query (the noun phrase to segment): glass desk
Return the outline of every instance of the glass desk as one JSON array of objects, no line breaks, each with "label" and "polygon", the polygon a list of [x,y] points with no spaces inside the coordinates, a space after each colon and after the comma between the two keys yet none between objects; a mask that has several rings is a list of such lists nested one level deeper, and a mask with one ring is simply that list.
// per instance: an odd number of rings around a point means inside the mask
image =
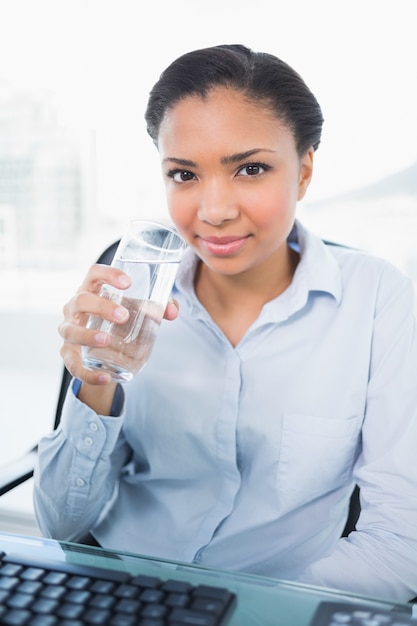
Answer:
[{"label": "glass desk", "polygon": [[411,616],[412,606],[408,604],[401,605],[373,598],[357,596],[328,589],[234,572],[211,569],[179,562],[165,561],[145,556],[41,538],[0,533],[0,549],[6,553],[21,554],[37,559],[69,562],[124,571],[134,575],[141,573],[156,576],[162,579],[174,579],[217,586],[224,586],[237,595],[237,606],[230,621],[230,626],[308,626],[320,601],[335,601],[361,603],[381,609],[395,609]]}]

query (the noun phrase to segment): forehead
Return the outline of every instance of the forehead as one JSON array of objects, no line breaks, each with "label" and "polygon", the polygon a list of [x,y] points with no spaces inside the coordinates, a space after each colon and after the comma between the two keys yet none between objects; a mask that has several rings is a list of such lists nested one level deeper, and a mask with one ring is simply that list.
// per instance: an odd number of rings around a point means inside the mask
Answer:
[{"label": "forehead", "polygon": [[222,87],[211,90],[205,97],[198,95],[188,96],[178,102],[166,112],[161,124],[158,140],[158,148],[162,150],[196,142],[200,145],[212,145],[214,141],[221,142],[251,141],[274,140],[279,135],[291,133],[266,100],[253,100],[247,95],[235,89]]}]

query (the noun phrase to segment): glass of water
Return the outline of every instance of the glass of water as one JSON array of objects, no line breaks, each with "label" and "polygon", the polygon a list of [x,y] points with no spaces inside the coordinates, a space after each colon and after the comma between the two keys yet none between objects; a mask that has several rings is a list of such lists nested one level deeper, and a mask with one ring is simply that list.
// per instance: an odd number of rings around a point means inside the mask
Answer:
[{"label": "glass of water", "polygon": [[162,320],[182,257],[187,245],[174,230],[160,224],[143,220],[136,220],[131,222],[116,251],[112,264],[130,276],[132,283],[128,289],[120,290],[104,284],[99,295],[125,307],[129,312],[129,318],[125,323],[119,324],[90,316],[86,327],[110,334],[111,342],[108,347],[83,347],[83,364],[89,369],[98,369],[110,373],[115,382],[128,382],[144,367],[151,353],[159,326]]}]

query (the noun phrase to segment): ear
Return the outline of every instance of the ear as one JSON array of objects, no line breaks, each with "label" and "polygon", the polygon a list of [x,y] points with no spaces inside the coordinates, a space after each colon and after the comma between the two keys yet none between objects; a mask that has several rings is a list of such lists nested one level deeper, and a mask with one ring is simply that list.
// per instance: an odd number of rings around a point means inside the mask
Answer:
[{"label": "ear", "polygon": [[298,193],[297,200],[300,201],[304,196],[306,192],[312,178],[313,172],[314,150],[312,146],[303,156],[300,162],[300,170],[298,188]]}]

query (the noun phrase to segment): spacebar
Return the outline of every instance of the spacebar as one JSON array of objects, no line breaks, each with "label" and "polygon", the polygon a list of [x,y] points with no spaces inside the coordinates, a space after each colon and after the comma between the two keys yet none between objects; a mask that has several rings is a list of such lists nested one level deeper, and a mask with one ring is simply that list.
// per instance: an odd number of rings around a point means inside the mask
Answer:
[{"label": "spacebar", "polygon": [[125,582],[133,577],[129,574],[118,570],[105,569],[88,565],[43,559],[37,559],[32,556],[27,555],[10,553],[5,556],[1,561],[3,563],[12,563],[41,569],[51,571],[56,571],[83,576],[103,579],[104,580],[110,580],[116,582]]}]

